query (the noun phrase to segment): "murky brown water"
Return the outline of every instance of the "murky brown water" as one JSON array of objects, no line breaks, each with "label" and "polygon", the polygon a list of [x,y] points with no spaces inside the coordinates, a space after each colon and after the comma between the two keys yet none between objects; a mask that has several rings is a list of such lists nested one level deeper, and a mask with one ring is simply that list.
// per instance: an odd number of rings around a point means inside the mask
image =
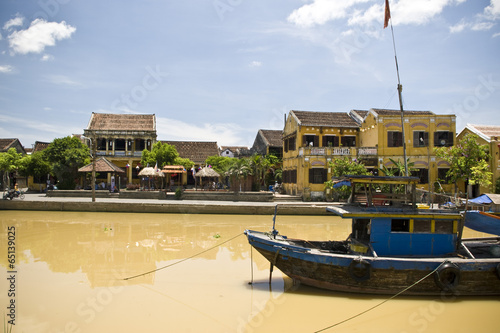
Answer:
[{"label": "murky brown water", "polygon": [[[0,246],[0,302],[4,315],[9,313],[7,307],[13,298],[16,305],[16,320],[13,332],[297,332],[314,332],[332,326],[375,306],[382,305],[324,332],[499,332],[500,298],[396,298],[382,304],[386,297],[335,293],[293,284],[275,268],[271,287],[268,282],[270,265],[256,251],[252,251],[243,233],[244,229],[271,230],[272,216],[186,215],[1,211],[0,216],[1,225]],[[282,234],[312,239],[345,239],[349,232],[349,223],[337,217],[307,217],[277,216],[277,228]],[[16,229],[16,297],[8,297],[9,281],[7,254],[7,229],[12,226]],[[124,281],[123,279],[173,264],[181,260],[185,261],[161,270]],[[253,253],[253,285],[248,285],[251,278],[251,253]],[[482,235],[467,230],[466,237]]]}]

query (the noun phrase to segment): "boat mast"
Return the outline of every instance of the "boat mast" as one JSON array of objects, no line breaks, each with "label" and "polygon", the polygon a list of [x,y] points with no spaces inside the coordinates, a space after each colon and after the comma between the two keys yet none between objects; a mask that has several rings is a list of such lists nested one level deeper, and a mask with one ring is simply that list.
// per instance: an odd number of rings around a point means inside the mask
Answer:
[{"label": "boat mast", "polygon": [[389,22],[390,22],[395,59],[396,70],[398,83],[397,87],[400,107],[401,115],[402,134],[403,148],[404,160],[405,176],[408,177],[409,175],[407,162],[406,145],[405,135],[404,116],[404,111],[402,97],[402,86],[400,80],[399,69],[395,41],[393,28],[389,5],[389,0],[385,0],[385,10],[384,29],[386,28]]}]

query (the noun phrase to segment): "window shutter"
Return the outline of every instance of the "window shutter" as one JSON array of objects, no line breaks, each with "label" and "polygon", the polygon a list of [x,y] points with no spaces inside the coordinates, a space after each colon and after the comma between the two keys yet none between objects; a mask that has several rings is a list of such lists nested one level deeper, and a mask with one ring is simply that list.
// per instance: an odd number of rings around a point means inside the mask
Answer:
[{"label": "window shutter", "polygon": [[428,132],[424,132],[424,144],[427,148],[429,145],[429,134]]},{"label": "window shutter", "polygon": [[313,146],[315,147],[319,147],[319,136],[314,136],[313,142]]},{"label": "window shutter", "polygon": [[307,142],[306,135],[303,135],[302,140],[302,146],[305,146],[303,147],[307,146]]},{"label": "window shutter", "polygon": [[448,132],[448,139],[447,146],[453,146],[454,142],[454,133],[452,132]]}]

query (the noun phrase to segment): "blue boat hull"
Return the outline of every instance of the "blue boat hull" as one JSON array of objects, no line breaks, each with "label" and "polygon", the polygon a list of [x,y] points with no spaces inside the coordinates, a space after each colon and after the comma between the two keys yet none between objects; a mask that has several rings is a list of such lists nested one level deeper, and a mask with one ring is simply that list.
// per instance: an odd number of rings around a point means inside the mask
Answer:
[{"label": "blue boat hull", "polygon": [[[279,235],[275,237],[271,234],[246,229],[245,233],[251,245],[275,266],[295,281],[316,287],[337,291],[374,294],[388,294],[393,295],[405,290],[403,294],[410,295],[440,295],[444,293],[452,293],[456,295],[500,295],[500,257],[477,258],[472,259],[459,256],[423,258],[382,257],[335,252],[312,247],[298,246],[298,242]],[[498,244],[498,239],[492,244]]]},{"label": "blue boat hull", "polygon": [[479,211],[465,211],[465,226],[469,228],[477,231],[484,232],[489,234],[500,235],[500,216],[495,214],[487,213]]}]

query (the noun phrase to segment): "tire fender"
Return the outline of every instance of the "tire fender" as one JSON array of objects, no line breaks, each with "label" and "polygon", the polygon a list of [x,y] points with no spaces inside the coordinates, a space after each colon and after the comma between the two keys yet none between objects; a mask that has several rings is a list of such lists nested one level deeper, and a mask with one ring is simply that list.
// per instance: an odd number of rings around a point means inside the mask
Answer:
[{"label": "tire fender", "polygon": [[458,266],[450,262],[447,262],[442,265],[435,273],[434,277],[436,285],[443,291],[454,291],[457,287],[459,285],[461,276],[461,272]]}]

